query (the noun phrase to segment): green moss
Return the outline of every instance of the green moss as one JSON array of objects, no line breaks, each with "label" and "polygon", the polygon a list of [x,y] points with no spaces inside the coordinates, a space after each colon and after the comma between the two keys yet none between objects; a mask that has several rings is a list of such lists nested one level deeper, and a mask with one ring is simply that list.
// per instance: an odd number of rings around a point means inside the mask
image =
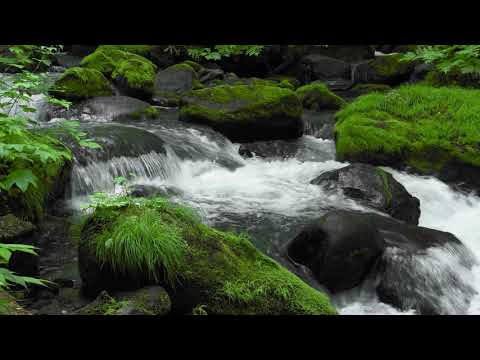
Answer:
[{"label": "green moss", "polygon": [[113,80],[119,78],[125,79],[128,86],[132,89],[139,89],[153,94],[156,71],[156,66],[152,63],[145,59],[131,58],[133,59],[126,59],[119,62],[116,67],[111,76]]},{"label": "green moss", "polygon": [[16,302],[16,301],[10,294],[5,291],[0,289],[0,315],[32,315]]},{"label": "green moss", "polygon": [[180,71],[187,71],[192,73],[196,75],[196,72],[194,68],[189,64],[185,62],[185,63],[176,64],[169,67],[167,69],[175,70]]},{"label": "green moss", "polygon": [[148,106],[148,107],[132,113],[130,116],[134,119],[138,120],[141,119],[154,119],[158,117],[160,113],[159,109],[157,107],[153,106]]},{"label": "green moss", "polygon": [[202,119],[208,122],[255,122],[265,120],[269,120],[277,114],[283,114],[292,118],[299,118],[302,114],[302,109],[294,93],[290,90],[271,86],[260,86],[238,85],[235,86],[226,85],[192,91],[185,95],[207,103],[201,103],[189,104],[181,107],[180,117],[188,117],[198,119]]},{"label": "green moss", "polygon": [[388,175],[384,170],[380,168],[376,168],[376,170],[379,175],[382,179],[384,189],[384,193],[386,197],[387,201],[386,207],[390,207],[392,203],[392,194],[390,186],[390,183]]},{"label": "green moss", "polygon": [[394,77],[404,73],[408,72],[412,65],[412,63],[408,61],[402,61],[403,55],[401,54],[390,54],[392,55],[379,56],[374,60],[371,63],[372,68],[375,70],[376,74],[383,77],[388,78]]},{"label": "green moss", "polygon": [[102,73],[109,78],[118,80],[120,78],[126,81],[126,85],[133,90],[139,89],[148,93],[153,93],[154,84],[157,66],[147,59],[137,54],[122,50],[117,46],[101,46],[93,53],[83,59],[80,66],[90,69],[94,69]]},{"label": "green moss", "polygon": [[195,90],[204,89],[205,87],[199,80],[195,79],[194,78],[193,83],[192,89]]},{"label": "green moss", "polygon": [[356,84],[351,90],[359,94],[360,95],[369,94],[367,93],[377,92],[384,93],[389,91],[393,89],[389,86],[384,84]]},{"label": "green moss", "polygon": [[117,50],[124,51],[142,56],[144,56],[144,57],[149,55],[152,48],[152,45],[101,45],[96,49],[101,51],[104,50]]},{"label": "green moss", "polygon": [[427,73],[424,81],[426,85],[437,87],[446,87],[444,86],[453,87],[478,88],[480,87],[480,78],[473,74],[463,74],[457,71],[452,71],[446,74],[437,70],[435,70]]},{"label": "green moss", "polygon": [[341,98],[330,91],[326,85],[322,83],[313,83],[301,87],[296,90],[296,93],[305,108],[316,110],[327,109],[339,109],[345,105],[345,101]]},{"label": "green moss", "polygon": [[480,91],[455,88],[434,88],[423,85],[406,85],[386,94],[374,93],[360,97],[337,114],[336,135],[337,156],[339,160],[367,162],[382,165],[391,165],[406,164],[423,173],[439,171],[450,163],[464,164],[476,167],[480,166],[480,151],[478,147],[480,136]]},{"label": "green moss", "polygon": [[189,65],[194,71],[198,73],[199,71],[203,69],[203,66],[193,61],[189,60],[188,60],[183,63]]},{"label": "green moss", "polygon": [[[165,255],[176,259],[175,266],[169,267],[170,280],[164,279],[161,285],[171,289],[171,279],[176,279],[177,283],[184,287],[198,290],[198,299],[192,309],[200,306],[210,314],[336,314],[327,297],[308,285],[274,261],[258,251],[246,236],[217,231],[199,222],[198,218],[190,209],[175,205],[161,198],[139,200],[139,205],[131,204],[124,208],[98,209],[86,223],[82,240],[95,248],[103,250],[95,253],[99,259],[108,260],[108,264],[114,264],[118,272],[131,267],[132,262],[122,254],[143,252],[133,269],[145,271],[151,267],[148,262],[165,264]],[[109,238],[113,243],[108,247],[113,248],[116,242],[123,243],[124,252],[115,252],[104,247]],[[139,227],[138,223],[146,216],[145,227]],[[169,250],[156,251],[154,244]],[[116,229],[126,223],[120,231]],[[151,228],[162,230],[152,232]],[[132,227],[140,230],[132,232]],[[105,251],[111,253],[105,257]]]},{"label": "green moss", "polygon": [[113,91],[107,78],[100,72],[94,69],[90,69],[75,67],[66,70],[55,83],[55,89],[53,92],[55,96],[75,101],[76,100],[81,100],[98,96],[108,96],[113,95]]}]

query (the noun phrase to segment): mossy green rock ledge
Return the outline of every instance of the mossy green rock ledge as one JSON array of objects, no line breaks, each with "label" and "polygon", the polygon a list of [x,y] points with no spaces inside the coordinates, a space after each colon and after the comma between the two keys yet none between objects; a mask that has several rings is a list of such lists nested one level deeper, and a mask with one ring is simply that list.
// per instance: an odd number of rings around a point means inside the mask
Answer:
[{"label": "mossy green rock ledge", "polygon": [[434,88],[422,85],[405,85],[386,94],[374,93],[362,96],[336,114],[336,147],[338,160],[343,161],[370,163],[376,165],[385,165],[401,168],[409,168],[421,174],[436,175],[448,182],[462,182],[469,187],[480,189],[480,91],[456,88]]},{"label": "mossy green rock ledge", "polygon": [[189,122],[207,125],[223,134],[233,141],[242,142],[281,139],[292,139],[302,136],[304,129],[304,123],[302,119],[303,108],[299,100],[293,91],[280,87],[256,85],[224,85],[190,92],[183,97],[180,112],[180,121]]},{"label": "mossy green rock ledge", "polygon": [[94,69],[89,69],[77,67],[73,67],[65,71],[55,83],[54,90],[51,91],[54,96],[72,101],[79,101],[98,96],[108,96],[113,95],[113,89],[108,79],[100,72]]},{"label": "mossy green rock ledge", "polygon": [[83,223],[79,245],[79,265],[85,292],[93,297],[101,291],[130,290],[154,284],[164,287],[170,295],[173,314],[190,314],[201,308],[203,314],[213,315],[258,314],[337,314],[326,295],[312,288],[273,260],[259,252],[251,243],[247,237],[215,230],[201,223],[191,210],[171,203],[162,198],[145,199],[138,198],[125,201],[125,206],[100,206]]},{"label": "mossy green rock ledge", "polygon": [[345,105],[345,101],[340,97],[333,93],[325,84],[321,83],[314,83],[300,87],[295,91],[305,109],[313,110],[317,111],[324,110],[337,110]]}]

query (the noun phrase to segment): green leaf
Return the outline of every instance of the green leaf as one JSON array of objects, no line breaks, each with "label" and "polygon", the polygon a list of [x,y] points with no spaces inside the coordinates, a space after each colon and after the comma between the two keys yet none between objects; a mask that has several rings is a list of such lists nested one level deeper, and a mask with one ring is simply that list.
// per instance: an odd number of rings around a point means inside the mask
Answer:
[{"label": "green leaf", "polygon": [[8,192],[15,184],[22,192],[26,192],[29,186],[32,185],[35,187],[37,187],[38,178],[33,174],[31,170],[27,169],[19,169],[12,172],[5,178],[0,181],[0,186]]}]

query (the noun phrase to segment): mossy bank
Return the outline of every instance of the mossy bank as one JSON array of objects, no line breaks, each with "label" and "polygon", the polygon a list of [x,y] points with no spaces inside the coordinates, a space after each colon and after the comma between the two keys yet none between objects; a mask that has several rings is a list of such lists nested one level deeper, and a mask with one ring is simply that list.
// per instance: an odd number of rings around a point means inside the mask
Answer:
[{"label": "mossy bank", "polygon": [[387,165],[403,168],[407,167],[421,174],[434,174],[447,181],[467,181],[477,188],[480,182],[477,180],[480,169],[480,91],[455,88],[434,88],[423,85],[405,85],[386,94],[372,93],[361,97],[336,114],[336,141],[337,157],[340,161],[365,162],[377,165]]}]

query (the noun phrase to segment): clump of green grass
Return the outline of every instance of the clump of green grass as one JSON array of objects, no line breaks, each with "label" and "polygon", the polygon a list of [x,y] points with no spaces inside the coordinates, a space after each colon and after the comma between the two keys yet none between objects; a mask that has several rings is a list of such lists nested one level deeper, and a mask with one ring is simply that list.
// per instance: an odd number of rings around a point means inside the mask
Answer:
[{"label": "clump of green grass", "polygon": [[480,150],[478,146],[480,135],[480,91],[457,88],[434,88],[423,85],[405,85],[386,94],[374,93],[362,96],[336,114],[336,147],[339,160],[359,161],[383,165],[407,164],[421,172],[438,171],[451,161],[480,167]]},{"label": "clump of green grass", "polygon": [[182,230],[175,224],[158,222],[158,212],[152,209],[148,209],[138,214],[131,213],[127,216],[122,216],[112,227],[112,231],[103,234],[97,238],[96,247],[96,253],[98,258],[103,264],[107,263],[114,272],[124,274],[146,274],[156,281],[160,281],[159,276],[162,268],[166,278],[173,287],[177,280],[178,270],[185,262],[186,244],[182,237]]}]

